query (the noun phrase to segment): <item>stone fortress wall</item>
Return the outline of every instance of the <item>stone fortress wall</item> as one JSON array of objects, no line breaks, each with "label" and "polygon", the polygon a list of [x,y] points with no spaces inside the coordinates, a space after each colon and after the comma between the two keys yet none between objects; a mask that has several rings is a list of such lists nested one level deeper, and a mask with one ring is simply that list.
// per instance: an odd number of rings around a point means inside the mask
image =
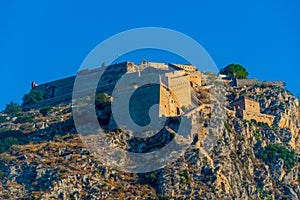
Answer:
[{"label": "stone fortress wall", "polygon": [[257,102],[249,98],[245,97],[241,97],[241,98],[234,102],[232,104],[236,112],[236,116],[246,120],[257,120],[255,121],[260,122],[267,123],[268,125],[272,125],[275,117],[271,115],[263,114],[260,111],[260,106],[259,102]]},{"label": "stone fortress wall", "polygon": [[[32,105],[23,105],[23,110],[38,109],[47,105],[54,106],[60,104],[66,104],[71,103],[74,84],[75,82],[76,76],[72,76],[67,78],[66,78],[46,83],[40,85],[32,84],[35,86],[30,90],[39,90],[43,92],[45,96],[44,100]],[[111,95],[112,89],[121,76],[128,71],[132,69],[132,65],[128,62],[124,62],[122,63],[114,64],[107,67],[92,69],[86,69],[78,72],[77,76],[78,74],[82,78],[88,80],[82,82],[81,86],[81,90],[87,90],[92,88],[91,83],[93,80],[98,82],[98,74],[99,70],[103,70],[104,72],[102,77],[98,83],[97,92],[105,92]]]},{"label": "stone fortress wall", "polygon": [[192,72],[197,71],[197,68],[194,66],[190,64],[170,64],[171,67],[178,68],[182,70],[189,71],[187,72]]},{"label": "stone fortress wall", "polygon": [[266,123],[270,126],[272,125],[275,117],[271,115],[264,114],[258,113],[249,112],[245,111],[241,111],[242,118],[245,120],[251,121],[252,120],[256,120],[254,121]]},{"label": "stone fortress wall", "polygon": [[174,71],[165,74],[161,77],[162,83],[163,83],[174,93],[178,100],[180,105],[186,107],[190,106],[191,104],[191,95],[190,82],[184,77],[185,73],[184,71]]},{"label": "stone fortress wall", "polygon": [[[140,76],[140,73],[150,68],[162,72],[160,76],[161,82],[159,92],[159,103],[161,107],[159,115],[170,116],[179,116],[182,112],[182,107],[187,107],[191,105],[191,84],[201,84],[201,76],[200,72],[196,70],[196,67],[189,65],[179,65],[179,69],[176,65],[170,64],[150,62],[143,60],[138,66],[132,62],[126,62],[115,64],[105,67],[93,69],[86,69],[78,72],[78,76],[87,80],[82,82],[79,90],[81,91],[93,89],[90,83],[94,80],[97,81],[97,72],[102,70],[103,74],[98,83],[97,92],[102,93],[107,93],[108,95],[112,95],[113,89],[120,78],[125,74],[135,74]],[[33,90],[40,90],[44,92],[46,99],[33,105],[24,105],[22,109],[27,110],[34,108],[37,109],[47,105],[54,105],[71,103],[73,88],[75,82],[76,76],[62,79],[39,85],[34,84]],[[147,99],[145,93],[140,97],[140,103]],[[153,91],[156,91],[156,87],[153,85]],[[151,87],[148,87],[149,91],[151,95]]]},{"label": "stone fortress wall", "polygon": [[[97,87],[93,89],[100,93],[106,93],[111,96],[118,80],[125,74],[138,77],[146,73],[159,74],[160,80],[158,91],[157,86],[148,86],[148,92],[140,92],[139,101],[133,104],[137,105],[136,109],[145,102],[149,102],[154,92],[159,91],[158,97],[159,105],[159,116],[177,116],[183,114],[183,107],[188,108],[193,105],[192,97],[193,93],[190,87],[201,86],[202,81],[201,74],[194,65],[170,64],[150,62],[144,60],[138,65],[132,62],[124,62],[90,70],[90,69],[79,71],[77,75],[83,77],[87,81],[83,81],[79,90],[82,91],[92,89],[91,81],[98,81]],[[76,78],[76,76],[66,78],[39,85],[33,84],[32,90],[40,90],[44,92],[46,99],[33,105],[24,105],[22,109],[27,110],[33,108],[37,109],[47,105],[55,106],[54,105],[71,103],[72,99],[73,86]],[[263,114],[260,111],[260,107],[259,102],[243,97],[232,104],[235,110],[236,115],[246,120],[254,119],[258,122],[263,122],[272,125],[274,118],[274,116]],[[259,83],[256,79],[248,79],[246,80],[237,80],[237,84],[246,85],[251,85]],[[103,71],[102,78],[98,80],[98,72]],[[278,81],[275,84],[283,86],[285,83]],[[133,82],[132,86],[136,88],[140,87]],[[266,84],[272,84],[275,82],[262,82]],[[132,107],[133,111],[136,108]]]},{"label": "stone fortress wall", "polygon": [[239,86],[237,87],[246,86],[253,86],[259,83],[259,81],[257,79],[253,78],[249,79],[235,79],[233,80],[234,84],[234,86]]},{"label": "stone fortress wall", "polygon": [[179,101],[174,93],[167,88],[166,86],[162,85],[161,84],[160,91],[160,95],[159,106],[160,104],[159,116],[167,116],[171,117],[180,115],[182,113]]},{"label": "stone fortress wall", "polygon": [[234,79],[233,81],[233,85],[239,87],[247,86],[245,87],[257,85],[261,84],[259,85],[272,86],[276,86],[282,88],[286,87],[285,86],[285,82],[281,81],[260,81],[254,78],[250,78],[248,79]]}]

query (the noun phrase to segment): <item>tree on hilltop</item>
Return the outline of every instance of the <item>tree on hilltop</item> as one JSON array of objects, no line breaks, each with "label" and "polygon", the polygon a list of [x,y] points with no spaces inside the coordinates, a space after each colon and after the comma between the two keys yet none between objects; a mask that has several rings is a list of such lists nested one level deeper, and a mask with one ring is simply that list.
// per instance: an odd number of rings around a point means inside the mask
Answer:
[{"label": "tree on hilltop", "polygon": [[229,65],[224,68],[220,70],[220,74],[223,74],[228,76],[232,78],[242,79],[246,79],[248,75],[248,73],[244,67],[238,64],[231,64]]}]

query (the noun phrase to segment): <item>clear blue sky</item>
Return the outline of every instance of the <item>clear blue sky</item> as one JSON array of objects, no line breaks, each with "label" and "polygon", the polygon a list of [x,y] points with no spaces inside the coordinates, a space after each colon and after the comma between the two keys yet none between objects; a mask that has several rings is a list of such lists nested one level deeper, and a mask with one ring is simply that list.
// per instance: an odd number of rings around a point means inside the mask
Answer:
[{"label": "clear blue sky", "polygon": [[108,37],[125,30],[140,27],[153,26],[169,28],[185,33],[200,43],[209,53],[219,68],[231,63],[239,63],[246,67],[251,76],[263,80],[284,80],[287,84],[287,88],[294,93],[299,93],[300,41],[300,4],[298,0],[258,1],[218,1],[196,0],[184,1],[180,0],[124,1],[50,1],[0,1],[0,76],[0,90],[1,94],[0,103],[0,110],[12,100],[21,103],[22,94],[29,92],[32,81],[41,83],[61,78],[75,74],[79,68],[82,61],[95,46]]}]

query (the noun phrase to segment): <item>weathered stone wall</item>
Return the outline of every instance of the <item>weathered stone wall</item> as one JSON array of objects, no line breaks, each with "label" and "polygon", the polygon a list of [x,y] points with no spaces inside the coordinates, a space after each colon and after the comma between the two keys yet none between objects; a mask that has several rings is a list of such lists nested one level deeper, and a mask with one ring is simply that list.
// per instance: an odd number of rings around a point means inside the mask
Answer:
[{"label": "weathered stone wall", "polygon": [[195,72],[191,72],[189,76],[189,81],[191,81],[192,85],[192,86],[196,86],[196,85],[200,86],[202,85],[202,81],[201,74],[199,71],[193,71]]},{"label": "weathered stone wall", "polygon": [[[171,72],[169,66],[163,63],[158,63],[142,61],[141,65],[136,65],[132,62],[124,62],[90,70],[86,69],[78,72],[77,76],[80,77],[81,82],[76,91],[81,91],[83,96],[85,95],[85,91],[95,90],[100,93],[106,93],[111,96],[118,81],[125,73],[134,75],[135,76],[139,76],[144,73],[143,70],[147,70],[151,65],[152,69],[163,70],[158,73],[162,73],[161,80],[163,85],[161,86],[160,93],[160,105],[167,109],[164,111],[160,111],[160,115],[171,116],[178,116],[182,111],[182,106],[188,107],[192,104],[191,99],[191,84],[196,84],[201,85],[201,75],[199,71],[196,71],[195,67],[191,65],[177,65],[179,70]],[[40,90],[44,92],[45,96],[45,100],[42,101],[33,105],[24,105],[22,108],[28,110],[32,108],[37,109],[47,105],[54,106],[54,105],[71,103],[74,84],[76,80],[76,76],[70,77],[50,82],[36,86],[31,90]],[[91,83],[97,82],[98,80],[97,88],[92,88],[97,86]],[[147,95],[145,94],[140,97],[146,99]],[[103,73],[99,81],[99,72]]]},{"label": "weathered stone wall", "polygon": [[158,68],[156,69],[168,70],[169,69],[168,65],[164,63],[152,62],[148,62],[148,65],[151,67]]},{"label": "weathered stone wall", "polygon": [[166,74],[162,76],[162,81],[175,95],[179,102],[181,106],[183,106],[187,107],[191,105],[191,95],[190,82],[183,76],[184,72],[185,71],[173,71],[175,72],[166,73]]},{"label": "weathered stone wall", "polygon": [[232,104],[236,111],[236,115],[246,120],[256,120],[257,122],[261,122],[266,123],[270,125],[272,125],[275,117],[271,115],[263,114],[260,113],[260,106],[259,102],[257,102],[251,99],[245,97],[241,97],[241,98],[233,103]]},{"label": "weathered stone wall", "polygon": [[249,121],[254,120],[258,122],[261,122],[266,123],[270,126],[272,125],[275,117],[271,115],[261,114],[262,113],[251,112],[243,110],[241,110],[243,119],[247,120]]},{"label": "weathered stone wall", "polygon": [[242,97],[240,99],[236,101],[232,104],[235,108],[237,110],[242,109],[240,110],[245,110],[251,112],[260,113],[260,106],[259,102],[257,102],[248,98]]},{"label": "weathered stone wall", "polygon": [[47,99],[34,104],[35,105],[23,105],[23,110],[38,109],[39,109],[45,106],[62,105],[66,105],[71,103],[72,95],[72,93],[64,95],[58,97]]},{"label": "weathered stone wall", "polygon": [[247,111],[256,113],[260,113],[260,106],[259,102],[257,102],[253,100],[246,98],[244,98],[245,110]]},{"label": "weathered stone wall", "polygon": [[[140,87],[136,90],[135,91],[130,98],[129,105],[129,112],[132,119],[135,123],[142,127],[147,125],[150,124],[151,118],[150,120],[149,114],[150,108],[154,105],[159,103],[160,93],[159,95],[160,89],[160,85],[156,84],[148,84],[150,85],[145,85],[141,87]],[[152,110],[153,113],[153,111],[158,112],[154,114],[159,117],[159,110]]]},{"label": "weathered stone wall", "polygon": [[180,105],[175,95],[170,92],[164,85],[161,85],[160,90],[160,101],[159,99],[160,105],[160,111],[159,116],[169,116],[169,117],[173,116],[177,116],[181,114],[181,110]]},{"label": "weathered stone wall", "polygon": [[236,86],[240,87],[245,86],[253,86],[257,84],[259,84],[267,86],[277,86],[281,88],[284,88],[285,86],[285,82],[281,81],[263,81],[263,82],[256,80],[258,79],[253,78],[251,79],[234,79],[233,81],[233,85]]},{"label": "weathered stone wall", "polygon": [[245,110],[245,103],[244,98],[241,98],[232,103],[232,107],[233,106],[235,110]]},{"label": "weathered stone wall", "polygon": [[169,64],[171,67],[183,69],[183,70],[191,72],[195,71],[198,69],[194,66],[189,64]]},{"label": "weathered stone wall", "polygon": [[55,81],[50,82],[36,86],[37,87],[32,88],[32,90],[40,90],[44,92],[45,96],[46,99],[58,97],[66,94],[72,93],[74,83],[76,76],[71,76],[73,77],[70,77],[62,79]]},{"label": "weathered stone wall", "polygon": [[[86,81],[81,81],[80,87],[81,88],[77,89],[82,91],[92,89],[93,87],[91,83],[97,81],[98,81],[97,92],[106,93],[111,94],[115,85],[120,78],[129,70],[127,69],[134,67],[132,64],[133,63],[125,62],[122,63],[114,64],[107,67],[98,68],[90,70],[86,69],[78,72],[78,76],[80,76],[82,80],[86,79]],[[74,84],[75,82],[76,76],[70,77],[42,84],[32,88],[32,90],[38,90],[42,91],[45,95],[45,100],[44,100],[33,105],[24,105],[22,109],[27,110],[33,108],[37,109],[47,105],[53,106],[61,103],[65,104],[67,103],[71,103]],[[98,76],[100,71],[104,73],[99,81]]]},{"label": "weathered stone wall", "polygon": [[235,79],[234,82],[234,86],[239,86],[237,87],[246,86],[253,86],[257,84],[258,83],[260,82],[256,79],[254,78],[250,79]]}]

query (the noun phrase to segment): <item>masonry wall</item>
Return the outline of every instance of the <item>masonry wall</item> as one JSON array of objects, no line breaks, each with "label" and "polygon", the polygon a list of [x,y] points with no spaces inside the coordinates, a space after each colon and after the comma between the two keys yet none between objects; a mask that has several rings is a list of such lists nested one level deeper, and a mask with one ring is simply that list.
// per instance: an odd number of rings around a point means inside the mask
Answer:
[{"label": "masonry wall", "polygon": [[261,122],[266,123],[270,126],[272,125],[275,117],[270,115],[263,114],[257,113],[252,112],[242,111],[242,115],[243,119],[247,120],[249,121],[254,120],[258,122]]},{"label": "masonry wall", "polygon": [[72,93],[74,83],[76,76],[71,76],[73,77],[70,77],[62,79],[56,81],[50,82],[36,86],[37,87],[32,88],[32,90],[40,90],[44,92],[46,100],[47,99],[52,98],[67,94]]},{"label": "masonry wall", "polygon": [[43,108],[41,107],[47,106],[60,105],[60,104],[64,105],[69,104],[71,103],[72,95],[73,94],[68,94],[57,97],[48,99],[39,102],[33,105],[24,105],[22,106],[23,110],[38,109]]},{"label": "masonry wall", "polygon": [[[89,89],[93,89],[92,83],[98,82],[96,86],[95,91],[102,93],[106,93],[111,95],[114,87],[117,82],[128,70],[128,62],[124,62],[122,63],[114,64],[107,67],[103,67],[90,70],[88,69],[78,72],[78,76],[80,76],[81,81],[79,86],[78,91],[82,91],[84,95],[84,91],[88,91]],[[39,85],[31,89],[34,90],[39,90],[44,92],[45,96],[45,100],[44,100],[33,105],[24,105],[23,109],[27,110],[33,108],[37,109],[47,105],[55,106],[54,105],[62,104],[71,103],[74,84],[75,82],[76,76],[70,77],[54,81]],[[101,78],[99,81],[98,76],[100,71],[104,72],[103,73]]]},{"label": "masonry wall", "polygon": [[252,79],[236,79],[234,80],[235,86],[253,86],[258,83],[260,82],[256,79],[254,78]]},{"label": "masonry wall", "polygon": [[246,98],[244,99],[245,109],[247,111],[256,113],[260,113],[260,104],[257,102]]},{"label": "masonry wall", "polygon": [[244,110],[257,113],[260,113],[260,104],[257,102],[253,100],[243,97],[241,97],[241,98],[232,104],[235,108],[237,110],[241,109]]},{"label": "masonry wall", "polygon": [[197,70],[198,69],[194,66],[189,64],[168,64],[172,67],[173,67],[177,68],[176,67],[181,69],[185,69],[184,70],[192,72]]},{"label": "masonry wall", "polygon": [[[165,87],[161,87],[159,96],[160,102],[167,110],[161,113],[167,116],[178,116],[181,111],[182,106],[188,107],[191,103],[191,90],[190,81],[199,83],[201,80],[200,76],[202,75],[197,71],[195,67],[191,65],[177,65],[184,69],[190,72],[187,72],[183,70],[176,71],[163,75],[165,80],[164,83],[170,90],[169,92]],[[80,77],[81,83],[76,90],[84,96],[94,90],[100,93],[106,93],[111,96],[116,84],[125,73],[129,74],[134,73],[138,74],[140,72],[134,72],[140,68],[131,62],[124,62],[122,63],[114,64],[107,67],[103,67],[90,70],[88,69],[78,72],[77,77]],[[73,89],[75,81],[78,82],[75,76],[70,77],[50,82],[36,86],[31,90],[40,90],[44,92],[45,96],[45,100],[42,101],[33,105],[24,105],[23,108],[27,110],[33,108],[37,109],[47,105],[55,106],[54,105],[71,103],[72,99]],[[146,62],[145,64],[152,66],[159,69],[169,69],[169,66],[163,63],[158,63]],[[98,79],[99,73],[103,73],[100,80]],[[146,98],[146,94],[140,96]],[[97,82],[97,85],[93,85],[94,82]]]},{"label": "masonry wall", "polygon": [[232,103],[232,106],[237,110],[245,110],[245,102],[243,98],[240,99]]},{"label": "masonry wall", "polygon": [[152,62],[148,62],[148,65],[155,68],[159,69],[168,70],[169,69],[168,65],[167,65],[164,63]]},{"label": "masonry wall", "polygon": [[235,108],[237,117],[239,117],[243,119],[251,121],[252,120],[256,120],[257,122],[261,122],[266,123],[270,125],[272,125],[274,120],[274,116],[260,113],[260,104],[257,102],[253,100],[243,97],[241,98],[232,104]]},{"label": "masonry wall", "polygon": [[167,88],[162,85],[160,87],[160,102],[159,100],[160,106],[160,111],[159,116],[166,116],[168,117],[177,116],[181,114],[181,110],[180,105],[177,99]]},{"label": "masonry wall", "polygon": [[[199,71],[194,71],[196,72],[191,72],[189,76],[189,81],[191,81],[191,82],[196,84],[196,85],[200,86],[202,85],[202,81],[201,74]],[[193,85],[191,86],[196,86],[194,85]]]},{"label": "masonry wall", "polygon": [[184,75],[184,71],[176,71],[168,73],[167,73],[163,76],[162,77],[163,82],[166,82],[166,86],[174,93],[179,102],[181,106],[183,106],[187,107],[191,105],[191,89],[190,82],[182,75]]},{"label": "masonry wall", "polygon": [[[130,98],[129,105],[129,112],[131,117],[134,122],[140,126],[144,126],[148,125],[151,121],[151,120],[149,116],[149,112],[151,107],[156,104],[159,104],[160,96],[160,85],[156,84],[150,84],[138,88],[133,94]],[[156,116],[159,116],[159,110],[157,110],[157,112]]]}]

